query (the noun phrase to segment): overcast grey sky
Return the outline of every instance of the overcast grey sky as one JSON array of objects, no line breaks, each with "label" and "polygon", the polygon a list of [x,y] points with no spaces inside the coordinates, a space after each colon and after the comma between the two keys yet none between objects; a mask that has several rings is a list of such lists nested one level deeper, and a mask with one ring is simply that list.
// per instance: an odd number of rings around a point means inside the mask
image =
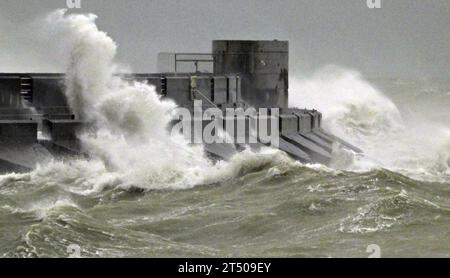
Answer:
[{"label": "overcast grey sky", "polygon": [[[369,77],[450,77],[450,0],[382,0],[382,9],[369,9],[364,0],[160,0],[82,0],[82,8],[73,12],[88,12],[97,14],[99,28],[107,32],[119,45],[119,60],[130,65],[135,71],[142,72],[155,71],[157,53],[163,51],[180,51],[209,52],[212,39],[281,39],[290,41],[291,69],[300,72],[310,72],[329,64],[333,64],[358,70]],[[28,33],[24,26],[38,16],[57,8],[66,8],[66,0],[0,0],[0,59],[1,69],[24,57],[39,56],[43,62],[47,59],[33,43],[14,33]],[[37,69],[20,60],[11,70],[29,71]]]}]

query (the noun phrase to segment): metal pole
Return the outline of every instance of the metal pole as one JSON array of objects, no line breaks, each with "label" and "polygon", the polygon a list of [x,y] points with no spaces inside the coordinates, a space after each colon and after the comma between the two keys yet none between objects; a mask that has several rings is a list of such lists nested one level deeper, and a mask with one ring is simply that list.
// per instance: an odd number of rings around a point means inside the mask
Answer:
[{"label": "metal pole", "polygon": [[175,74],[177,71],[177,54],[176,52],[174,56],[175,60]]}]

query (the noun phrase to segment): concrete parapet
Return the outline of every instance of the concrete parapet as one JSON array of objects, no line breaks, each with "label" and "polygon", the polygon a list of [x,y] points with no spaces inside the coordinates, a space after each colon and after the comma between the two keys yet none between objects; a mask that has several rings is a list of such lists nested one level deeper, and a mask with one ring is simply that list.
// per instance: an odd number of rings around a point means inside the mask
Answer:
[{"label": "concrete parapet", "polygon": [[37,133],[38,123],[34,121],[24,120],[0,120],[0,141],[2,144],[15,145],[22,145],[33,144],[37,143]]},{"label": "concrete parapet", "polygon": [[54,141],[77,141],[77,133],[85,126],[85,122],[73,120],[69,120],[43,119],[42,124],[43,133],[48,136]]},{"label": "concrete parapet", "polygon": [[262,107],[279,107],[284,108],[288,106],[288,91],[289,45],[288,41],[262,41],[218,40],[213,42],[214,68],[216,74],[238,74],[242,79],[242,98],[248,104],[257,108]]},{"label": "concrete parapet", "polygon": [[290,114],[283,114],[279,116],[279,119],[280,133],[285,134],[299,133],[299,118],[294,115]]},{"label": "concrete parapet", "polygon": [[22,105],[20,94],[21,84],[20,76],[16,76],[12,75],[4,76],[0,75],[0,108],[20,108]]}]

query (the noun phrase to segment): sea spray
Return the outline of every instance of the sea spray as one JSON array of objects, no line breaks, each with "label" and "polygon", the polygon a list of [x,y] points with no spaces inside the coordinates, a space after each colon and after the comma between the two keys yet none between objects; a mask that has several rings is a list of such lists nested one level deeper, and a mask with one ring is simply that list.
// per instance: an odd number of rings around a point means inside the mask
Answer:
[{"label": "sea spray", "polygon": [[328,66],[311,75],[301,78],[292,78],[290,86],[290,106],[316,108],[322,112],[324,116],[323,125],[334,134],[356,145],[364,150],[364,155],[360,156],[340,148],[335,149],[332,166],[341,169],[363,171],[384,168],[400,172],[414,178],[447,182],[449,178],[449,166],[445,158],[450,150],[449,145],[450,139],[448,131],[450,127],[446,127],[429,120],[422,115],[413,121],[406,121],[401,110],[380,90],[363,77],[359,72],[334,66]]},{"label": "sea spray", "polygon": [[353,137],[350,139],[360,138],[364,140],[366,136],[374,136],[381,133],[390,133],[395,132],[402,128],[402,121],[401,114],[393,102],[384,95],[375,87],[364,79],[362,75],[356,71],[349,70],[333,66],[328,66],[317,71],[313,76],[300,79],[296,78],[292,78],[290,94],[290,105],[300,107],[315,108],[322,112],[324,116],[324,126],[340,136]]},{"label": "sea spray", "polygon": [[[79,134],[81,141],[91,156],[90,160],[70,159],[64,162],[57,161],[42,163],[31,175],[61,184],[79,194],[95,194],[108,187],[130,188],[134,186],[145,189],[190,188],[196,185],[220,182],[248,172],[280,163],[292,166],[296,164],[283,153],[275,150],[265,150],[257,155],[249,151],[238,155],[229,162],[213,163],[204,157],[202,147],[188,145],[181,137],[169,136],[166,128],[175,104],[158,96],[152,86],[141,82],[123,80],[117,73],[121,68],[115,61],[117,45],[106,33],[99,30],[95,23],[96,15],[68,14],[62,9],[47,15],[45,29],[52,36],[59,52],[55,54],[67,63],[67,97],[72,108],[84,121],[92,123],[96,131]],[[328,66],[311,77],[292,81],[290,101],[292,106],[320,109],[324,116],[323,125],[337,135],[362,148],[366,152],[362,158],[338,148],[333,159],[335,168],[350,170],[367,170],[375,168],[386,168],[400,171],[416,178],[433,178],[448,179],[448,134],[438,127],[428,130],[440,136],[423,136],[420,142],[412,140],[418,135],[413,133],[407,134],[407,128],[398,107],[357,72]],[[418,150],[415,154],[410,148]],[[433,142],[425,142],[431,138]]]},{"label": "sea spray", "polygon": [[[46,20],[51,34],[59,38],[58,42],[66,53],[60,53],[62,57],[68,57],[67,69],[66,94],[70,105],[83,121],[91,123],[95,129],[78,134],[82,144],[92,157],[90,160],[73,160],[40,165],[33,174],[40,176],[44,173],[52,173],[56,169],[58,174],[50,174],[51,177],[63,183],[74,192],[81,194],[94,194],[100,192],[106,187],[120,187],[124,188],[137,187],[145,189],[189,188],[199,184],[214,183],[229,179],[243,173],[282,161],[294,165],[293,161],[280,151],[266,149],[258,154],[248,151],[238,155],[229,162],[221,162],[214,164],[204,156],[202,146],[191,146],[180,136],[170,136],[167,129],[175,104],[171,101],[160,99],[153,86],[141,82],[125,80],[115,73],[119,67],[115,62],[117,45],[106,33],[99,30],[95,23],[96,15],[69,14],[64,10],[59,10],[50,14]],[[72,174],[65,173],[64,167],[70,169]]]},{"label": "sea spray", "polygon": [[[78,159],[71,157],[64,161],[43,162],[30,173],[0,175],[0,257],[70,257],[69,247],[79,245],[82,257],[264,257],[366,257],[367,244],[375,243],[381,247],[383,256],[405,257],[448,257],[450,248],[448,236],[450,184],[421,181],[413,180],[398,173],[380,169],[384,165],[404,165],[403,173],[421,178],[428,176],[432,179],[449,173],[450,137],[446,110],[442,113],[444,126],[432,125],[428,122],[415,121],[415,127],[410,125],[403,111],[398,109],[361,75],[351,72],[331,79],[326,76],[320,80],[308,78],[302,81],[318,82],[316,88],[326,88],[330,90],[310,90],[303,86],[293,86],[294,99],[299,107],[322,108],[328,128],[335,127],[328,121],[336,120],[336,129],[350,141],[361,139],[361,146],[373,157],[360,157],[358,161],[351,160],[352,166],[344,169],[368,169],[363,163],[372,163],[376,170],[368,172],[338,171],[319,165],[304,166],[293,162],[282,152],[267,148],[257,154],[246,151],[235,156],[228,162],[206,163],[201,154],[199,161],[179,162],[171,151],[174,164],[183,166],[185,170],[158,176],[153,161],[165,158],[166,145],[177,139],[164,137],[166,142],[160,142],[154,116],[150,115],[148,128],[137,117],[134,125],[128,125],[125,115],[129,105],[166,111],[161,104],[151,95],[148,103],[137,93],[131,93],[135,101],[118,104],[109,93],[120,94],[115,90],[108,90],[116,81],[132,91],[141,86],[145,92],[152,91],[144,84],[104,78],[107,90],[103,96],[99,92],[77,91],[87,87],[78,80],[72,90],[81,97],[73,100],[85,119],[95,123],[98,131],[81,136],[93,159]],[[79,37],[74,35],[68,22],[62,23],[57,20],[44,29],[55,33],[51,43],[65,55],[58,61],[68,61],[74,47],[81,46]],[[186,189],[198,184],[221,182],[220,186],[207,186],[186,190],[170,190],[176,188]],[[344,102],[338,93],[352,87],[356,88]],[[121,189],[131,186],[147,189],[165,189],[145,192]],[[363,113],[350,113],[352,103],[356,103],[358,111],[370,111],[370,118]],[[73,75],[81,77],[83,71],[92,72],[81,65]],[[108,107],[98,95],[110,100],[116,107]],[[378,145],[387,155],[383,156],[375,151]],[[129,169],[141,165],[135,176]],[[198,174],[195,179],[189,180],[196,168]],[[413,109],[420,119],[425,114]],[[337,118],[331,117],[331,109],[335,109]],[[83,51],[74,51],[82,56],[80,62],[84,59]],[[118,71],[113,61],[111,72]],[[406,150],[405,155],[397,155],[400,150]],[[197,148],[194,157],[203,152]],[[93,87],[106,87],[94,82]],[[406,131],[409,136],[397,137]],[[410,99],[411,94],[404,94],[405,99]],[[431,92],[427,98],[436,98]],[[157,150],[147,151],[153,145]],[[156,158],[145,155],[158,154]],[[314,97],[318,102],[307,100]]]}]

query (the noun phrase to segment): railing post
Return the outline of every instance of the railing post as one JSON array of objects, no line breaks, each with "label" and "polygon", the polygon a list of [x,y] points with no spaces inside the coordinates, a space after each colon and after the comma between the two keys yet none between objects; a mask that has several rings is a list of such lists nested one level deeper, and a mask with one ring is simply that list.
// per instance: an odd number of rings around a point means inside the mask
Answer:
[{"label": "railing post", "polygon": [[177,53],[174,54],[175,64],[175,74],[177,71]]}]

